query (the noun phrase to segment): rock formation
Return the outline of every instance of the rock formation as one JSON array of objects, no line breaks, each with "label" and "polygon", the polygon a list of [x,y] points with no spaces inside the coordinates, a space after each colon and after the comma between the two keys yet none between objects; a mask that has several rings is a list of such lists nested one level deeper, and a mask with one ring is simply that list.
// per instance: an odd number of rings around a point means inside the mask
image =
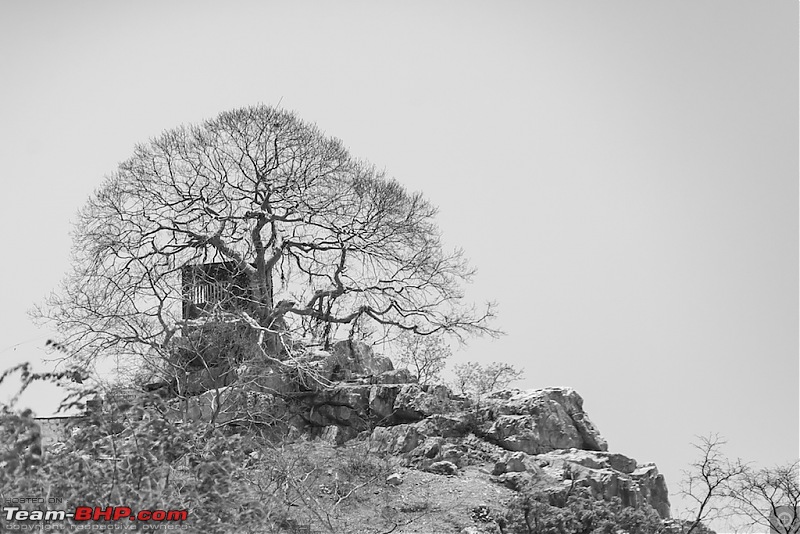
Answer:
[{"label": "rock formation", "polygon": [[578,393],[569,388],[550,388],[532,391],[507,390],[494,393],[486,400],[486,406],[480,409],[481,419],[485,421],[480,428],[480,432],[488,439],[509,450],[520,451],[530,454],[538,454],[554,450],[572,448],[599,451],[607,451],[607,444],[583,411],[583,400]]},{"label": "rock formation", "polygon": [[550,388],[530,391],[506,390],[494,393],[478,403],[452,393],[446,386],[411,383],[407,370],[394,370],[390,360],[374,355],[369,346],[356,342],[338,342],[330,352],[319,351],[306,355],[301,365],[314,373],[315,380],[288,379],[276,372],[246,373],[240,370],[240,381],[248,386],[233,385],[206,392],[175,407],[175,415],[240,424],[247,422],[274,427],[280,430],[340,444],[355,438],[369,439],[377,451],[401,456],[406,466],[444,475],[456,475],[467,465],[487,465],[486,477],[513,490],[529,482],[544,483],[555,491],[565,491],[576,486],[586,488],[597,498],[619,497],[624,505],[636,507],[649,503],[664,520],[671,516],[666,483],[654,464],[639,464],[636,460],[608,450],[608,444],[583,410],[583,399],[572,388]]}]

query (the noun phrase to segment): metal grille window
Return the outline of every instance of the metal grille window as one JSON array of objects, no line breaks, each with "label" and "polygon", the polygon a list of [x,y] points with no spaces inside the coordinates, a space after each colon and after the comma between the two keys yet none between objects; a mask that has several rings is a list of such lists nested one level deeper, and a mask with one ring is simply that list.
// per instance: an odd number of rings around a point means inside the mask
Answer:
[{"label": "metal grille window", "polygon": [[250,280],[233,262],[220,262],[195,265],[187,265],[182,268],[183,306],[183,319],[195,319],[206,313],[218,308],[231,311],[247,306],[250,296]]},{"label": "metal grille window", "polygon": [[231,296],[227,284],[215,283],[211,283],[207,284],[199,284],[191,287],[189,298],[192,304],[199,305],[208,304],[212,304],[220,302]]}]

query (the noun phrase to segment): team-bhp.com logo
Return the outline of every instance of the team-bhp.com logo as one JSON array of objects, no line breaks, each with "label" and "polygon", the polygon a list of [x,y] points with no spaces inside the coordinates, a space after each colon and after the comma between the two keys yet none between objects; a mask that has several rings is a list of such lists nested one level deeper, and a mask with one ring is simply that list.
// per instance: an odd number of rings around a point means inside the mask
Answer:
[{"label": "team-bhp.com logo", "polygon": [[800,508],[796,508],[789,506],[777,506],[772,512],[770,516],[770,525],[772,534],[796,534],[800,533]]},{"label": "team-bhp.com logo", "polygon": [[35,521],[62,521],[70,519],[76,522],[101,521],[117,521],[124,520],[161,523],[186,521],[188,517],[188,510],[145,510],[134,512],[130,507],[96,507],[80,506],[76,507],[74,512],[67,512],[63,510],[25,510],[18,507],[6,506],[3,515],[6,521],[24,522]]}]

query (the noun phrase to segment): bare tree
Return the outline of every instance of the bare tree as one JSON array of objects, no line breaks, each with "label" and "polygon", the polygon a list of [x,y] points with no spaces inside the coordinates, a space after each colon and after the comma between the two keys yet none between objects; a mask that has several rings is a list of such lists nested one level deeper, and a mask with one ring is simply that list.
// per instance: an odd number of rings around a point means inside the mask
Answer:
[{"label": "bare tree", "polygon": [[454,385],[455,389],[464,395],[480,400],[484,395],[506,387],[513,382],[521,379],[524,371],[506,363],[493,362],[485,367],[475,362],[467,362],[463,364],[454,365],[455,380]]},{"label": "bare tree", "polygon": [[717,520],[725,519],[737,521],[747,517],[748,527],[759,526],[769,528],[780,534],[797,534],[800,530],[800,518],[797,513],[800,502],[800,482],[798,478],[798,462],[772,468],[756,469],[738,459],[730,460],[724,455],[722,448],[727,442],[717,435],[708,435],[692,445],[699,453],[698,459],[685,471],[680,493],[694,503],[696,508],[692,513],[692,519],[681,521],[684,534],[706,531],[702,524]]},{"label": "bare tree", "polygon": [[699,437],[699,443],[691,444],[699,453],[698,459],[691,464],[688,470],[685,470],[680,493],[693,503],[696,507],[691,520],[686,521],[686,534],[691,534],[696,530],[702,529],[700,525],[732,515],[728,496],[730,484],[746,472],[746,466],[739,459],[732,461],[723,456],[722,449],[726,442],[717,435]]},{"label": "bare tree", "polygon": [[447,360],[453,353],[441,335],[419,336],[405,330],[398,336],[396,343],[398,347],[397,359],[399,363],[406,366],[414,372],[420,384],[427,384],[436,381],[444,368]]},{"label": "bare tree", "polygon": [[[459,337],[471,334],[498,333],[487,325],[494,312],[491,303],[480,311],[465,303],[461,287],[473,274],[460,250],[445,251],[434,218],[437,210],[419,193],[412,193],[365,162],[352,158],[340,141],[328,137],[293,114],[263,105],[226,112],[201,124],[173,129],[135,148],[133,155],[111,174],[80,212],[74,231],[72,267],[63,284],[34,315],[53,322],[76,359],[87,364],[102,355],[125,355],[164,365],[166,375],[185,373],[187,362],[209,371],[214,365],[209,342],[223,355],[255,349],[261,359],[285,360],[290,351],[286,339],[291,333],[307,335],[312,343],[327,344],[338,326],[345,328],[350,336],[368,324],[426,335],[446,333]],[[209,335],[208,324],[229,324]],[[183,351],[184,359],[169,356]]]},{"label": "bare tree", "polygon": [[738,513],[749,518],[752,525],[767,527],[779,534],[797,534],[800,530],[800,518],[797,513],[800,508],[800,483],[798,479],[798,461],[790,464],[760,469],[747,469],[731,483],[730,495]]}]

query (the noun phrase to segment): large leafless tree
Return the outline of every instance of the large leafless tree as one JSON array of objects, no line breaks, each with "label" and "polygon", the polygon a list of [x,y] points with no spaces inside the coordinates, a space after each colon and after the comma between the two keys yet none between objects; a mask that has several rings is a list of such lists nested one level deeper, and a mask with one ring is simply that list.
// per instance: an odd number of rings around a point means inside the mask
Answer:
[{"label": "large leafless tree", "polygon": [[81,211],[75,229],[72,268],[60,290],[53,294],[39,315],[54,321],[72,352],[89,361],[101,354],[161,354],[180,336],[185,323],[181,310],[185,289],[180,286],[183,266],[217,262],[232,265],[237,277],[246,279],[248,305],[225,311],[251,330],[281,335],[304,326],[306,334],[328,337],[332,327],[343,326],[349,331],[366,323],[409,331],[422,335],[446,332],[457,335],[493,332],[487,324],[492,315],[492,306],[477,310],[463,301],[462,285],[473,273],[459,250],[445,251],[434,218],[437,210],[419,193],[412,193],[368,163],[353,158],[340,141],[323,135],[315,126],[299,120],[294,114],[263,105],[226,112],[199,125],[177,128],[135,148],[133,155],[109,176]]}]

